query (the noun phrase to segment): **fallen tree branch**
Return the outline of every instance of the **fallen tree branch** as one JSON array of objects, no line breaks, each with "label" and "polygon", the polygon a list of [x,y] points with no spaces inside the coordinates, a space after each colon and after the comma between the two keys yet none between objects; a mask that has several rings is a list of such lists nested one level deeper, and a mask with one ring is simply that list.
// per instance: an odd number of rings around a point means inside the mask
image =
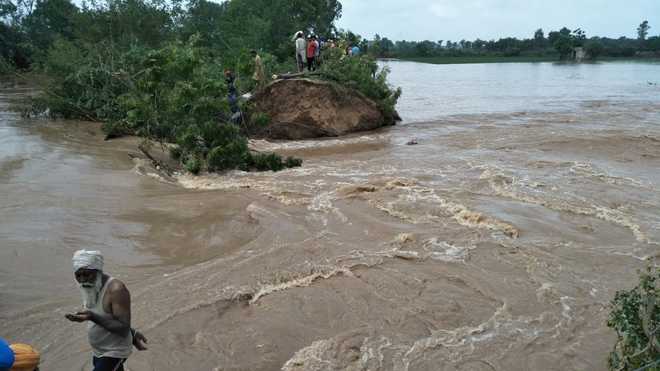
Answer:
[{"label": "fallen tree branch", "polygon": [[153,157],[149,152],[147,147],[146,142],[143,142],[138,145],[138,149],[143,153],[145,157],[146,157],[153,162],[152,163],[157,170],[165,172],[168,176],[172,176],[174,172],[174,170],[169,167],[169,166]]}]

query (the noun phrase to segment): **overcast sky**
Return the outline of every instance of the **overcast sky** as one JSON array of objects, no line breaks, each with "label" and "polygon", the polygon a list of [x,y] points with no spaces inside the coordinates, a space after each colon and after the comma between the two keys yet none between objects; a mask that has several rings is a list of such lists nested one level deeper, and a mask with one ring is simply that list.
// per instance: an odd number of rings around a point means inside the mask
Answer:
[{"label": "overcast sky", "polygon": [[559,29],[564,26],[573,29],[580,27],[587,32],[587,37],[596,36],[617,37],[623,36],[636,37],[636,28],[644,20],[648,20],[651,26],[650,35],[660,35],[660,0],[342,0],[343,14],[337,25],[341,28],[348,29],[370,39],[376,34],[395,40],[472,40],[479,38],[486,40],[509,36],[521,38],[531,38],[536,29],[541,28],[546,32]]}]

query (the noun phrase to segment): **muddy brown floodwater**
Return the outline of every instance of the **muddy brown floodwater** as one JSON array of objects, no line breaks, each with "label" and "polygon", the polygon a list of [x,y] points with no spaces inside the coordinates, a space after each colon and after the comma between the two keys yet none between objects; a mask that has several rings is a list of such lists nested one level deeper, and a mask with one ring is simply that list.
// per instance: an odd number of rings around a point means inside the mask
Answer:
[{"label": "muddy brown floodwater", "polygon": [[[427,75],[451,76],[452,92],[412,90],[399,106],[406,123],[386,130],[336,139],[289,142],[252,141],[252,147],[303,157],[304,167],[276,173],[232,173],[196,177],[181,175],[173,182],[162,180],[146,162],[128,155],[137,151],[135,138],[104,142],[97,124],[23,119],[11,107],[32,89],[7,83],[0,93],[0,337],[33,344],[43,352],[42,370],[88,370],[90,355],[83,326],[67,322],[62,315],[81,305],[71,270],[70,257],[77,248],[102,249],[106,255],[107,271],[128,283],[133,299],[133,323],[150,338],[150,350],[131,356],[129,370],[395,370],[604,370],[615,337],[607,327],[608,305],[617,290],[631,287],[646,260],[660,256],[660,88],[645,81],[660,74],[660,65],[555,66],[429,67],[412,64],[392,65],[394,82],[410,89]],[[537,86],[527,102],[515,88],[531,69]],[[451,93],[474,98],[473,114],[465,102],[452,103]],[[579,86],[591,83],[601,87],[593,96],[581,96]],[[487,103],[490,89],[516,92]],[[556,95],[557,86],[576,80],[578,88]],[[456,70],[463,71],[463,84],[483,87],[461,92]],[[602,88],[599,67],[607,69],[611,82]],[[501,82],[478,78],[500,72]],[[419,145],[405,145],[414,137]],[[516,67],[521,77],[512,80]]]}]

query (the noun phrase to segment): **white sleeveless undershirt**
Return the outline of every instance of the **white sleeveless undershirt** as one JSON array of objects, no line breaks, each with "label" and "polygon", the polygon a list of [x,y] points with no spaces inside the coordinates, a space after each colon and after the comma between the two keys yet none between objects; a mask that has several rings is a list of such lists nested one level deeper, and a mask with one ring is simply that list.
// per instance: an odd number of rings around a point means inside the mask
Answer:
[{"label": "white sleeveless undershirt", "polygon": [[[88,339],[93,351],[94,356],[98,358],[103,357],[107,357],[125,359],[129,357],[132,351],[132,335],[130,331],[127,336],[123,337],[107,330],[101,326],[95,323],[90,321],[88,325]],[[90,310],[100,317],[111,319],[113,318],[112,314],[106,312],[103,307],[103,303],[106,291],[113,278],[109,277],[107,281],[101,290],[96,305]]]}]

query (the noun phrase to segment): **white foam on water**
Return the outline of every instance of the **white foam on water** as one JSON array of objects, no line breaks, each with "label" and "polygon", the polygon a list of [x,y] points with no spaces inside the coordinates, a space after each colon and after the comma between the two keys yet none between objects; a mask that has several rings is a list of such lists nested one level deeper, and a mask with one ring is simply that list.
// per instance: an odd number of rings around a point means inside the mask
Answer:
[{"label": "white foam on water", "polygon": [[435,189],[419,185],[413,180],[409,182],[402,182],[398,180],[390,182],[386,188],[403,190],[405,193],[399,196],[396,202],[383,202],[379,200],[372,200],[371,203],[377,208],[395,217],[405,220],[414,224],[431,223],[441,221],[441,216],[427,214],[421,215],[412,215],[411,213],[402,211],[397,208],[397,204],[410,205],[420,204],[429,205],[433,205],[437,207],[460,225],[470,228],[481,229],[486,229],[502,233],[508,237],[515,238],[519,237],[519,232],[517,228],[510,224],[472,210],[460,203],[448,200],[437,195]]},{"label": "white foam on water", "polygon": [[351,144],[377,143],[389,140],[390,136],[389,134],[370,134],[353,137],[346,137],[335,139],[320,139],[296,140],[277,142],[272,142],[267,140],[253,139],[249,139],[249,147],[261,151],[267,151],[271,152],[281,150],[297,150],[323,148],[339,147]]},{"label": "white foam on water", "polygon": [[470,258],[470,251],[474,249],[474,246],[462,247],[464,246],[456,246],[437,238],[433,238],[424,242],[423,246],[430,251],[429,257],[432,259],[447,262],[457,262],[464,263]]},{"label": "white foam on water", "polygon": [[[631,215],[626,214],[622,211],[598,205],[589,204],[585,202],[581,205],[577,205],[567,200],[552,197],[547,199],[528,195],[529,194],[519,192],[515,187],[524,187],[516,182],[515,178],[509,177],[487,170],[482,175],[482,179],[487,179],[492,190],[499,196],[531,204],[542,206],[555,211],[572,213],[578,215],[591,216],[621,226],[630,230],[637,241],[647,243],[651,242]],[[497,181],[503,178],[512,180],[509,182],[505,182]],[[544,196],[551,196],[545,192]]]},{"label": "white foam on water", "polygon": [[343,275],[352,277],[353,275],[350,269],[346,267],[332,267],[332,268],[317,272],[288,281],[275,284],[267,284],[258,288],[249,302],[251,304],[255,303],[265,296],[278,292],[298,287],[307,287],[319,279],[327,279],[339,275]]},{"label": "white foam on water", "polygon": [[426,352],[441,352],[445,361],[454,363],[465,360],[468,356],[472,355],[480,344],[498,341],[503,338],[509,343],[528,344],[532,342],[548,330],[547,320],[542,313],[538,318],[524,317],[513,317],[509,312],[505,303],[486,322],[474,327],[462,327],[452,330],[436,330],[429,336],[415,341],[406,351],[395,358],[394,371],[409,371],[413,362],[424,358]]},{"label": "white foam on water", "polygon": [[646,183],[629,177],[623,177],[611,175],[603,170],[596,168],[593,164],[589,163],[574,162],[569,170],[573,174],[580,176],[595,178],[606,183],[610,184],[626,186],[632,186],[640,188],[648,189],[652,188],[652,185]]}]

